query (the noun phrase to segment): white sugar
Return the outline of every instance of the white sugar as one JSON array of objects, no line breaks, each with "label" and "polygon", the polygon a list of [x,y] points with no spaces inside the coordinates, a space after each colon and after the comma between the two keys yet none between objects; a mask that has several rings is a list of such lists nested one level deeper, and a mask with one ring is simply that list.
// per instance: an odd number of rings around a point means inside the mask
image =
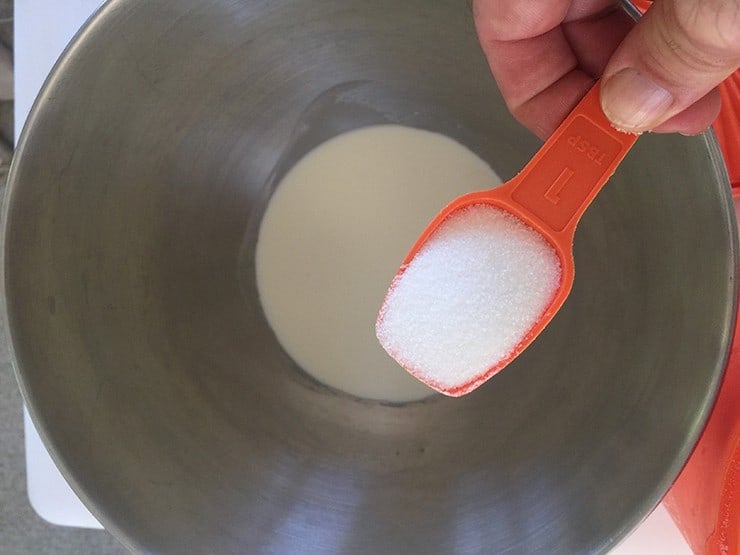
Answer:
[{"label": "white sugar", "polygon": [[443,222],[392,285],[382,309],[376,332],[383,347],[404,367],[428,384],[443,391],[452,390],[480,381],[494,367],[508,356],[528,333],[550,303],[560,283],[560,263],[556,252],[542,236],[512,214],[488,205],[475,205],[455,212]]}]

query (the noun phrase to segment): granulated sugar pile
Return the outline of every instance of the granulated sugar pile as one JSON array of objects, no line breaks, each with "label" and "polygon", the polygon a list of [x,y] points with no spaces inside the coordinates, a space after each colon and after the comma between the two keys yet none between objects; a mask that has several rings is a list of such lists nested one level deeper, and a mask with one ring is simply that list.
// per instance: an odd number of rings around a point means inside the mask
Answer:
[{"label": "granulated sugar pile", "polygon": [[455,394],[462,388],[482,382],[497,365],[506,359],[537,322],[550,303],[560,283],[561,270],[558,255],[542,236],[513,215],[492,206],[480,204],[471,206],[455,212],[441,224],[405,269],[392,283],[376,324],[376,334],[383,347],[402,366],[426,384],[444,393]]}]

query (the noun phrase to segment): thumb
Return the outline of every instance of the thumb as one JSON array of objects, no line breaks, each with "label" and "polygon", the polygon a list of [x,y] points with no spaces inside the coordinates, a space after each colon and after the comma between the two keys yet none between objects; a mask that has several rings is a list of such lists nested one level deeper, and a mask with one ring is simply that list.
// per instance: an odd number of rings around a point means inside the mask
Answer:
[{"label": "thumb", "polygon": [[611,58],[602,77],[601,103],[605,113],[615,126],[623,130],[637,133],[661,126],[660,130],[697,133],[712,123],[719,109],[719,96],[712,90],[740,65],[740,0],[656,0],[651,8],[635,26]]}]

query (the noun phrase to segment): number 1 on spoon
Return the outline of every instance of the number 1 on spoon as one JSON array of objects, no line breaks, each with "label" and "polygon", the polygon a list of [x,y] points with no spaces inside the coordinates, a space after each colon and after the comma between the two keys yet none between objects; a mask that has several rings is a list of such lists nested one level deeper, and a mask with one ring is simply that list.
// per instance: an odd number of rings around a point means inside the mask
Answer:
[{"label": "number 1 on spoon", "polygon": [[383,347],[401,366],[430,387],[446,395],[461,396],[477,388],[520,354],[541,332],[560,309],[571,290],[574,277],[573,238],[581,217],[638,137],[614,129],[600,108],[598,82],[586,95],[520,173],[501,187],[460,196],[445,207],[428,225],[405,258],[388,291],[376,321],[376,334]]}]

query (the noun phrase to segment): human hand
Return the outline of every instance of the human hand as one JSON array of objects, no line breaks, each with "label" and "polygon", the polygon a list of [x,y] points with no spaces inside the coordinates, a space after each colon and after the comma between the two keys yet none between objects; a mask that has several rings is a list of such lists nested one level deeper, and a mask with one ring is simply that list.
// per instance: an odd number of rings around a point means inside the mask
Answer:
[{"label": "human hand", "polygon": [[637,133],[645,131],[699,133],[711,124],[719,112],[720,101],[716,86],[740,66],[740,0],[658,0],[639,22],[634,23],[613,0],[474,0],[474,13],[478,35],[492,71],[509,108],[517,119],[543,139],[549,136],[598,78],[602,78],[601,103],[605,113],[618,129]]}]

